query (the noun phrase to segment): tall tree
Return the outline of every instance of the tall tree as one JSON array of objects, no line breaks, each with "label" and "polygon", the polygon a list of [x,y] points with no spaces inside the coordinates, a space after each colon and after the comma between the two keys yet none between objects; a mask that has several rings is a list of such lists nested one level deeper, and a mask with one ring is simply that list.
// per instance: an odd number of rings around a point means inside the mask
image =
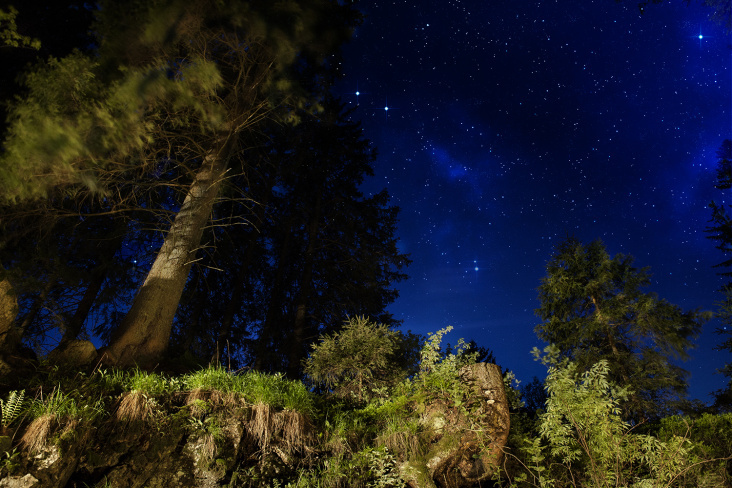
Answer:
[{"label": "tall tree", "polygon": [[[708,238],[716,241],[716,248],[722,252],[727,258],[714,267],[722,269],[719,274],[726,277],[732,277],[732,224],[732,220],[729,214],[728,206],[718,204],[713,201],[709,204],[712,211],[711,225],[705,231],[709,233]],[[722,287],[723,298],[720,302],[717,315],[723,324],[715,331],[725,338],[717,348],[732,353],[732,280]],[[715,186],[718,190],[727,191],[732,187],[732,140],[727,139],[723,141],[717,153],[718,159]],[[726,363],[721,371],[728,379],[727,387],[714,393],[716,398],[715,406],[721,410],[732,411],[732,361]]]},{"label": "tall tree", "polygon": [[[181,197],[172,204],[174,215],[159,251],[126,316],[112,334],[105,358],[115,365],[154,364],[168,346],[173,318],[204,230],[227,176],[247,169],[237,166],[241,135],[269,117],[291,120],[294,107],[306,105],[310,94],[291,81],[308,67],[322,63],[348,36],[356,18],[351,8],[329,0],[224,2],[209,0],[163,0],[120,5],[116,2],[102,2],[96,28],[100,55],[94,58],[78,54],[53,62],[30,77],[31,95],[15,107],[10,141],[0,167],[6,198],[41,195],[57,185],[82,185],[103,192],[107,175],[142,167],[155,168],[162,160],[176,166]],[[53,88],[45,86],[50,77],[58,79]]]},{"label": "tall tree", "polygon": [[[231,356],[262,370],[287,371],[292,378],[300,376],[302,361],[309,347],[320,334],[338,331],[349,316],[362,315],[395,324],[385,309],[397,296],[393,285],[405,277],[400,270],[409,263],[407,257],[398,251],[395,238],[397,207],[390,206],[386,191],[366,198],[358,189],[365,176],[371,175],[375,151],[339,101],[326,98],[323,103],[324,111],[316,115],[302,114],[302,121],[297,126],[273,128],[261,150],[261,164],[249,174],[250,197],[258,203],[248,210],[235,208],[247,206],[248,201],[232,199],[219,205],[214,217],[229,224],[207,230],[207,240],[218,244],[196,264],[206,268],[205,284],[190,281],[176,321],[175,341],[178,348],[189,339],[202,354],[212,354],[227,362]],[[198,310],[206,320],[193,336],[187,336]],[[229,216],[245,217],[249,225],[237,225]]]},{"label": "tall tree", "polygon": [[606,359],[610,366],[610,378],[621,385],[630,387],[634,392],[623,407],[626,413],[635,420],[654,418],[670,411],[685,394],[687,388],[686,377],[688,373],[674,363],[674,359],[686,359],[693,340],[699,333],[707,315],[696,311],[686,312],[651,293],[640,291],[650,284],[648,268],[638,269],[632,266],[633,258],[619,254],[611,258],[600,240],[585,245],[575,238],[568,238],[559,244],[546,266],[547,274],[538,290],[541,305],[535,312],[544,321],[535,328],[539,338],[556,346],[563,356],[576,362],[580,371],[587,371],[600,360]]}]

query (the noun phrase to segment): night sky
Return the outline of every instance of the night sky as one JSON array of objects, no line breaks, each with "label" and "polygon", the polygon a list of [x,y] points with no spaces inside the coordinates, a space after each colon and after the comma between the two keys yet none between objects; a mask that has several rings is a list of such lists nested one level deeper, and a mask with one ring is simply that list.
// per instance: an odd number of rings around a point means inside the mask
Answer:
[{"label": "night sky", "polygon": [[[538,286],[555,245],[569,234],[587,243],[600,237],[611,254],[632,254],[638,267],[651,266],[652,286],[646,289],[685,309],[713,309],[723,281],[711,267],[724,259],[704,233],[710,217],[709,202],[732,203],[713,187],[718,148],[731,134],[731,36],[708,18],[709,8],[676,0],[649,6],[641,16],[637,1],[575,0],[492,2],[483,0],[413,1],[361,2],[367,18],[345,50],[344,79],[335,91],[346,101],[358,106],[353,118],[362,119],[366,135],[379,150],[374,177],[363,188],[369,193],[386,187],[401,210],[398,233],[402,251],[411,254],[410,279],[398,285],[401,297],[388,308],[406,329],[425,334],[452,324],[456,330],[447,337],[453,345],[460,336],[492,349],[499,364],[514,371],[523,383],[545,375],[545,368],[533,360],[530,349],[545,346],[535,335]],[[709,392],[724,387],[724,377],[713,372],[731,358],[712,348],[721,341],[713,321],[705,326],[692,360],[683,365],[691,372],[690,396],[709,402]]]}]

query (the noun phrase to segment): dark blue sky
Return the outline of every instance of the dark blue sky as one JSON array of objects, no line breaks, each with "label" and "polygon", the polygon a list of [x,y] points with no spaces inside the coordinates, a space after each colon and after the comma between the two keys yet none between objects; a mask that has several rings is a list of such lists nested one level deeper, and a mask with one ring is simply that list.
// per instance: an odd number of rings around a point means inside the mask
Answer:
[{"label": "dark blue sky", "polygon": [[[417,0],[362,3],[367,19],[345,51],[344,79],[337,89],[344,100],[360,104],[354,116],[363,120],[366,136],[379,148],[375,177],[364,186],[367,192],[387,187],[401,211],[399,228],[402,250],[411,254],[410,279],[399,285],[401,296],[389,309],[409,329],[423,334],[451,325],[455,328],[448,341],[461,337],[491,348],[500,364],[513,370],[524,383],[544,374],[544,368],[532,360],[530,349],[545,346],[535,336],[538,285],[554,245],[570,233],[586,242],[601,238],[611,253],[633,254],[639,267],[650,266],[654,281],[649,290],[684,308],[713,309],[722,281],[711,267],[723,258],[705,236],[710,201],[724,202],[724,195],[713,187],[716,152],[724,139],[732,137],[731,36],[707,18],[709,10],[693,2],[688,6],[680,0],[650,6],[640,15],[637,1],[581,0],[504,2]],[[691,373],[691,396],[707,401],[709,392],[724,386],[723,376],[713,374],[729,357],[712,349],[720,340],[710,322],[686,366]]]}]

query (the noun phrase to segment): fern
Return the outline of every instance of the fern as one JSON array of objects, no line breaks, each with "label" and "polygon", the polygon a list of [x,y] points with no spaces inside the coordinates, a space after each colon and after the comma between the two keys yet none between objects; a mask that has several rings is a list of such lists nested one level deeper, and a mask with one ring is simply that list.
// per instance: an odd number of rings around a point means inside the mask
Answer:
[{"label": "fern", "polygon": [[19,394],[17,391],[10,391],[7,401],[0,400],[0,409],[2,413],[1,421],[2,427],[7,427],[17,418],[21,411],[24,398],[24,390],[21,390]]}]

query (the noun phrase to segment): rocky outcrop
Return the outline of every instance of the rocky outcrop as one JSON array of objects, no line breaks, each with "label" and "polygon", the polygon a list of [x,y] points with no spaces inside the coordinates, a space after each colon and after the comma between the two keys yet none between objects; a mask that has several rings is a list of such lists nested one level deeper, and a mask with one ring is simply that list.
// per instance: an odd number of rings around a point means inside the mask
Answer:
[{"label": "rocky outcrop", "polygon": [[435,434],[425,456],[402,463],[401,468],[402,476],[411,488],[423,488],[434,487],[455,488],[472,486],[488,479],[499,469],[503,454],[503,448],[507,442],[510,424],[509,410],[500,368],[493,364],[479,363],[464,367],[461,371],[461,379],[468,386],[470,392],[465,401],[458,405],[449,401],[434,402],[425,406],[419,421]]},{"label": "rocky outcrop", "polygon": [[[416,390],[415,397],[402,404],[402,417],[418,427],[413,438],[405,431],[392,432],[394,444],[405,448],[400,453],[376,439],[376,447],[362,450],[361,461],[343,459],[345,451],[354,454],[373,438],[353,441],[345,432],[336,450],[333,431],[319,431],[307,414],[281,407],[275,408],[263,403],[249,404],[241,395],[211,390],[176,391],[156,397],[135,390],[123,392],[101,416],[89,411],[70,420],[48,414],[33,421],[16,435],[23,438],[13,447],[23,453],[14,460],[15,465],[0,483],[0,488],[74,488],[86,486],[102,486],[114,488],[202,488],[264,486],[281,486],[314,468],[323,473],[343,461],[335,476],[351,476],[360,483],[347,486],[407,486],[411,488],[455,488],[472,486],[491,477],[500,466],[509,428],[509,414],[500,368],[491,364],[474,364],[461,369],[460,395],[434,395]],[[379,466],[398,484],[376,484],[363,482],[363,475],[378,479],[375,469]],[[383,461],[363,468],[364,454]],[[324,486],[342,486],[338,479]],[[355,415],[367,415],[368,409],[358,410]],[[5,451],[12,451],[7,441]]]}]

